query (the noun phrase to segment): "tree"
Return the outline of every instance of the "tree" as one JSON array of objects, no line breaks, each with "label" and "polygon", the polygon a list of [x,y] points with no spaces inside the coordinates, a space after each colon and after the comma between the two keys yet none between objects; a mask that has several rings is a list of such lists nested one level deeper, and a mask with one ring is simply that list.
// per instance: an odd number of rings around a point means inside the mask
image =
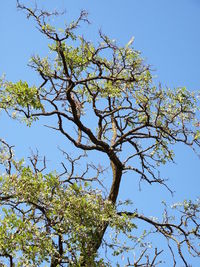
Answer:
[{"label": "tree", "polygon": [[[1,139],[1,163],[2,167],[0,199],[1,203],[0,246],[0,255],[4,263],[7,257],[10,266],[39,266],[48,262],[50,267],[59,266],[112,266],[110,255],[117,256],[127,254],[126,266],[155,266],[162,263],[163,248],[151,248],[149,235],[154,233],[164,237],[175,267],[178,255],[185,266],[189,266],[186,249],[190,256],[199,256],[199,200],[194,203],[190,200],[172,206],[177,211],[174,219],[169,213],[166,206],[162,221],[147,217],[131,206],[131,202],[119,203],[118,198],[121,181],[127,172],[137,174],[141,179],[150,184],[157,183],[169,189],[165,180],[159,174],[159,166],[168,162],[173,162],[174,156],[173,148],[175,144],[182,143],[196,150],[200,145],[199,123],[197,119],[198,105],[196,95],[185,88],[170,89],[154,84],[150,68],[143,61],[139,53],[132,46],[132,40],[124,47],[119,46],[100,31],[99,35],[100,41],[96,46],[75,32],[82,22],[89,23],[86,12],[82,11],[77,19],[60,31],[50,24],[49,18],[60,15],[56,12],[52,13],[36,8],[32,9],[18,2],[18,8],[26,12],[28,18],[34,19],[40,32],[49,40],[50,55],[44,58],[37,55],[31,58],[30,67],[37,72],[41,81],[40,86],[29,85],[27,81],[11,82],[2,78],[0,96],[1,109],[5,110],[9,116],[24,121],[29,126],[41,117],[56,118],[58,124],[49,127],[61,134],[81,152],[78,157],[73,158],[65,151],[61,151],[68,162],[62,162],[64,172],[48,171],[45,158],[42,162],[38,154],[30,156],[30,164],[15,159],[12,147]],[[89,157],[95,152],[109,162],[109,169],[105,170],[102,163],[96,165],[89,163]],[[129,258],[129,251],[138,247],[140,254],[136,260]],[[85,170],[81,171],[78,167],[77,162],[85,165]],[[102,179],[105,175],[111,183],[110,187]],[[104,249],[109,258],[100,252],[100,248]],[[142,232],[137,231],[140,226],[144,227]],[[113,233],[111,237],[107,236],[109,232]]]}]

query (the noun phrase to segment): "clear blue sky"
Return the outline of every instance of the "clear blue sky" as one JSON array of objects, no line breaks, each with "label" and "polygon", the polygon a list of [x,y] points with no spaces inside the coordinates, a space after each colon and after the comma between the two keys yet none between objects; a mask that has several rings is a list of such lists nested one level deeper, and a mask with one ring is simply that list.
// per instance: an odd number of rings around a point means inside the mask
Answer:
[{"label": "clear blue sky", "polygon": [[[186,86],[190,90],[200,90],[200,0],[125,0],[121,1],[113,0],[75,0],[71,1],[65,0],[37,0],[44,9],[47,5],[51,9],[67,9],[66,20],[76,17],[83,8],[89,12],[89,18],[92,25],[85,28],[89,39],[95,41],[99,28],[118,42],[125,45],[131,37],[135,36],[135,48],[141,52],[147,63],[152,65],[158,80],[165,86],[172,87]],[[32,21],[27,21],[24,15],[16,9],[16,0],[1,0],[0,31],[0,75],[5,72],[8,79],[15,81],[22,79],[37,83],[36,77],[27,66],[30,56],[35,53],[45,54],[46,42],[34,27]],[[148,215],[156,215],[160,210],[158,203],[165,198],[170,203],[189,198],[195,199],[199,195],[199,170],[200,162],[198,157],[191,151],[179,145],[176,150],[176,165],[169,165],[162,169],[166,176],[170,179],[169,184],[176,192],[173,199],[166,190],[142,184],[142,192],[135,191],[139,185],[132,182],[132,177],[128,177],[123,183],[120,197],[124,199],[134,196],[133,202]],[[64,141],[49,130],[42,127],[43,122],[29,130],[24,126],[10,120],[2,114],[1,119],[1,137],[5,138],[9,143],[16,145],[16,154],[20,157],[28,154],[30,147],[37,147],[53,162],[57,145]],[[199,267],[195,261],[193,267]],[[23,1],[26,3],[34,1]]]}]

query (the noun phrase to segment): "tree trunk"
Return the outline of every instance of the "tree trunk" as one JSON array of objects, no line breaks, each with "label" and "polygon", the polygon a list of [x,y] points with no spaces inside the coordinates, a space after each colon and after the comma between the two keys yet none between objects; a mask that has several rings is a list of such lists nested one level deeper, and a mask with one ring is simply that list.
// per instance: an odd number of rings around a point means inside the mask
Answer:
[{"label": "tree trunk", "polygon": [[[96,233],[94,235],[94,239],[89,246],[91,249],[85,257],[81,262],[81,266],[84,267],[90,267],[92,263],[91,262],[92,258],[96,258],[94,257],[93,257],[97,252],[102,243],[102,240],[106,230],[108,226],[108,223],[104,223],[106,224],[102,225],[101,229],[97,229]],[[119,193],[119,189],[122,176],[122,172],[123,168],[121,162],[119,161],[120,164],[118,164],[114,163],[111,159],[111,165],[112,169],[113,179],[110,191],[108,198],[108,200],[112,202],[113,205],[115,205]]]}]

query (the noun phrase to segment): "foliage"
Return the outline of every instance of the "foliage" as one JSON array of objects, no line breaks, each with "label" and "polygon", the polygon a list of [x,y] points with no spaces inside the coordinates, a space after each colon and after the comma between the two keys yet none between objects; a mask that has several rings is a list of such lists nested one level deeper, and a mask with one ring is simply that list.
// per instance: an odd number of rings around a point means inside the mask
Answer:
[{"label": "foliage", "polygon": [[[87,13],[83,10],[78,19],[60,30],[50,24],[50,18],[60,14],[30,8],[18,2],[18,7],[27,13],[27,17],[35,20],[39,30],[49,41],[49,55],[43,58],[38,55],[32,57],[29,66],[37,72],[41,80],[40,86],[30,86],[25,80],[15,83],[1,79],[0,107],[13,117],[26,122],[29,126],[40,117],[57,117],[57,124],[49,127],[60,133],[77,148],[82,150],[90,157],[90,152],[103,153],[110,163],[108,179],[111,180],[111,187],[106,190],[101,178],[104,172],[100,166],[93,166],[86,164],[86,171],[75,175],[75,162],[83,158],[71,159],[67,153],[63,152],[71,167],[71,172],[63,165],[65,172],[60,174],[54,171],[46,174],[46,163],[39,169],[38,156],[33,156],[28,166],[22,161],[16,161],[11,147],[3,139],[0,160],[5,169],[1,176],[1,185],[0,198],[1,204],[0,235],[0,256],[9,260],[11,266],[37,266],[48,262],[51,267],[58,266],[110,266],[111,259],[101,258],[100,249],[111,250],[114,256],[127,255],[127,266],[155,266],[163,262],[159,258],[163,250],[156,248],[152,253],[152,243],[148,241],[149,235],[156,232],[166,240],[174,266],[176,265],[175,252],[186,266],[189,266],[185,254],[185,247],[191,256],[199,256],[199,200],[196,204],[189,200],[173,206],[176,211],[175,217],[170,216],[166,207],[163,220],[146,217],[131,206],[118,202],[120,184],[126,172],[136,173],[143,180],[150,184],[155,183],[168,187],[164,178],[160,177],[158,167],[174,160],[174,144],[182,143],[196,150],[200,145],[200,137],[198,117],[198,104],[196,95],[185,88],[168,89],[154,83],[150,67],[145,64],[139,52],[132,47],[133,39],[124,47],[119,46],[107,36],[100,32],[100,42],[95,45],[76,33],[77,27],[83,22],[88,23]],[[140,256],[133,263],[128,259],[129,251],[140,246]],[[148,226],[141,232],[135,229],[144,223]],[[96,171],[96,175],[90,176],[92,168]],[[126,236],[127,243],[123,243],[122,235]],[[112,238],[107,237],[109,232],[113,232]]]},{"label": "foliage", "polygon": [[[12,254],[13,265],[17,258],[17,266],[38,266],[44,261],[49,262],[51,256],[56,255],[56,240],[62,239],[63,248],[62,257],[62,263],[67,263],[71,266],[79,266],[82,259],[87,252],[87,265],[103,266],[102,260],[95,260],[94,256],[92,243],[94,238],[98,239],[97,232],[101,230],[102,224],[108,224],[113,228],[117,235],[120,232],[130,232],[135,226],[126,215],[122,216],[118,215],[116,210],[112,203],[102,197],[101,192],[93,189],[85,182],[83,186],[75,182],[70,184],[62,179],[55,173],[50,173],[44,174],[36,168],[36,161],[33,168],[24,165],[23,160],[16,162],[11,154],[8,160],[4,158],[3,164],[8,166],[7,173],[1,176],[1,202],[0,239],[0,254],[6,256]],[[8,151],[4,145],[1,152],[1,155],[12,153],[12,150]],[[4,204],[9,205],[8,209],[4,207]],[[10,172],[14,167],[14,173]]]}]

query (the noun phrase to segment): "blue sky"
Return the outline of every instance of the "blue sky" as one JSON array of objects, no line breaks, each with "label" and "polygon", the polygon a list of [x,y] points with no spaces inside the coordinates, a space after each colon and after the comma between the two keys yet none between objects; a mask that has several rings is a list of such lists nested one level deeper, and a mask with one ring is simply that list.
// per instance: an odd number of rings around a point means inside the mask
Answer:
[{"label": "blue sky", "polygon": [[[98,28],[124,46],[134,35],[136,49],[142,51],[142,56],[152,68],[157,79],[165,86],[173,88],[183,86],[196,91],[200,89],[200,14],[200,0],[126,0],[122,1],[106,0],[97,1],[93,0],[77,0],[69,1],[65,0],[47,1],[38,0],[41,6],[53,9],[67,9],[66,20],[77,17],[81,9],[86,9],[89,13],[89,18],[92,24],[83,28],[91,42],[96,40]],[[16,0],[1,0],[0,31],[1,36],[0,47],[0,75],[6,73],[7,79],[14,81],[21,79],[37,83],[37,77],[27,66],[28,60],[32,54],[37,53],[44,55],[47,43],[34,27],[32,21],[27,21],[24,15],[16,9]],[[190,150],[179,145],[176,149],[176,165],[168,165],[163,169],[164,175],[170,179],[169,184],[176,192],[173,198],[163,188],[148,186],[142,183],[142,192],[137,190],[133,192],[133,188],[138,189],[138,183],[133,183],[132,178],[127,176],[127,180],[122,183],[121,198],[131,197],[134,193],[134,204],[149,215],[154,215],[161,210],[157,203],[166,198],[169,203],[180,201],[186,198],[196,198],[199,194],[199,158]],[[42,127],[43,121],[29,129],[17,122],[10,120],[2,113],[1,118],[1,137],[5,138],[9,143],[16,145],[16,154],[20,157],[29,153],[29,148],[39,147],[42,154],[47,154],[52,163],[55,158],[57,144],[64,141],[48,129]],[[34,1],[23,1],[26,3]]]}]

